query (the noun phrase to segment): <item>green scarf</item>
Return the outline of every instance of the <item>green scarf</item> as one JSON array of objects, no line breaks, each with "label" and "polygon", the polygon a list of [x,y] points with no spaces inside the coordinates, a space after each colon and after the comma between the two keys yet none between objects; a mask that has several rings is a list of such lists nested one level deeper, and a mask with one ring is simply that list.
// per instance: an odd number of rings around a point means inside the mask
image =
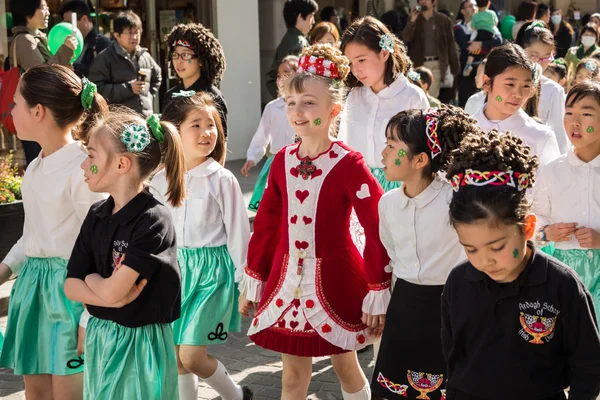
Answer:
[{"label": "green scarf", "polygon": [[594,44],[586,51],[588,52],[584,52],[584,48],[583,45],[580,45],[576,53],[577,58],[580,60],[591,55],[597,48],[595,44]]}]

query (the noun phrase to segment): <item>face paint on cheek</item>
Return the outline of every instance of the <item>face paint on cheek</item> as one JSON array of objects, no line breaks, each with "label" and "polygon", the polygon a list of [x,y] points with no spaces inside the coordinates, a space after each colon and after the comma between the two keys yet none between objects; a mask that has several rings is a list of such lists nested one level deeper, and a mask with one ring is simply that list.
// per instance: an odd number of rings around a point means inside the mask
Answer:
[{"label": "face paint on cheek", "polygon": [[98,172],[98,168],[95,164],[91,166],[89,167],[91,168],[89,168],[92,173],[93,174],[97,174]]},{"label": "face paint on cheek", "polygon": [[589,126],[586,130],[587,133],[593,133],[595,131],[593,127],[591,126]]},{"label": "face paint on cheek", "polygon": [[189,61],[188,59],[188,64],[191,64],[192,62],[191,58]]},{"label": "face paint on cheek", "polygon": [[516,247],[513,251],[513,257],[514,259],[518,258],[520,252],[519,251]]},{"label": "face paint on cheek", "polygon": [[314,121],[314,125],[316,126],[320,126],[321,124],[321,120],[320,118],[316,118]]},{"label": "face paint on cheek", "polygon": [[396,166],[400,166],[401,165],[401,161],[400,158],[404,157],[407,155],[406,150],[402,149],[401,148],[398,152],[398,156],[399,158],[395,159],[395,164]]},{"label": "face paint on cheek", "polygon": [[499,96],[496,96],[495,100],[498,102],[502,102],[502,100],[501,96],[497,95]]}]

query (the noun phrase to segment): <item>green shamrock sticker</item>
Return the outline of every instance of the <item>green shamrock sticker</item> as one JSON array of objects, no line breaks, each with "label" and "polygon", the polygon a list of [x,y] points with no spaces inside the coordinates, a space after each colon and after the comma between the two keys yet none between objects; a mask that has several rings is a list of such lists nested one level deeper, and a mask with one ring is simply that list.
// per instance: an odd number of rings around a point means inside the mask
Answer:
[{"label": "green shamrock sticker", "polygon": [[98,172],[98,168],[95,164],[90,167],[90,172],[91,170],[92,174],[97,174]]},{"label": "green shamrock sticker", "polygon": [[316,118],[314,121],[314,125],[318,126],[321,125],[321,120],[320,118]]}]

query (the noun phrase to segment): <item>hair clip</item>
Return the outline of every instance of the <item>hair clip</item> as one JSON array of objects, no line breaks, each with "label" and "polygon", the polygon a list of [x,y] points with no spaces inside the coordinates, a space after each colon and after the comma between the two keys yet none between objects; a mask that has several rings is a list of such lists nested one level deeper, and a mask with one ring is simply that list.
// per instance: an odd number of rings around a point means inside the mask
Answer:
[{"label": "hair clip", "polygon": [[81,103],[84,109],[88,110],[92,108],[94,97],[97,92],[97,85],[87,79],[83,76],[82,81],[83,88],[80,94],[81,98]]},{"label": "hair clip", "polygon": [[515,188],[519,191],[522,191],[533,186],[531,182],[530,174],[510,171],[505,172],[501,171],[481,171],[470,169],[466,169],[464,173],[460,173],[453,176],[451,182],[454,191],[458,191],[460,188],[468,185],[481,187],[489,185],[494,186],[507,186]]},{"label": "hair clip", "polygon": [[299,73],[306,72],[320,76],[335,79],[340,79],[340,77],[337,66],[334,62],[323,57],[310,56],[306,55],[299,58],[297,72]]},{"label": "hair clip", "polygon": [[148,118],[147,123],[147,124],[150,128],[150,130],[155,138],[159,143],[163,143],[164,141],[164,131],[160,123],[160,119],[158,115],[157,114],[153,114],[152,116]]},{"label": "hair clip", "polygon": [[146,126],[134,123],[126,126],[120,137],[121,142],[125,144],[128,152],[141,152],[149,145],[151,141],[150,134]]},{"label": "hair clip", "polygon": [[333,85],[336,89],[340,89],[342,86],[342,81],[339,79],[333,79],[332,81]]},{"label": "hair clip", "polygon": [[412,70],[408,72],[407,76],[411,81],[418,82],[421,78],[420,74],[417,72],[413,70]]},{"label": "hair clip", "polygon": [[197,93],[193,90],[188,90],[190,91],[182,91],[176,92],[172,94],[172,98],[186,97],[191,97],[195,95]]},{"label": "hair clip", "polygon": [[553,61],[556,64],[566,66],[566,62],[565,62],[564,58],[558,58]]},{"label": "hair clip", "polygon": [[385,34],[381,36],[379,43],[380,48],[389,52],[390,53],[394,53],[394,40],[391,34]]},{"label": "hair clip", "polygon": [[429,108],[422,114],[425,116],[426,124],[426,134],[428,138],[428,146],[431,151],[431,158],[433,159],[440,154],[441,154],[442,150],[439,140],[437,131],[439,123],[439,120],[437,112],[439,110],[436,108]]},{"label": "hair clip", "polygon": [[526,32],[532,29],[537,28],[546,28],[546,26],[544,22],[540,20],[535,20],[537,21],[533,21],[525,30]]},{"label": "hair clip", "polygon": [[595,73],[598,68],[598,66],[596,62],[590,60],[585,63],[585,68],[592,73]]}]

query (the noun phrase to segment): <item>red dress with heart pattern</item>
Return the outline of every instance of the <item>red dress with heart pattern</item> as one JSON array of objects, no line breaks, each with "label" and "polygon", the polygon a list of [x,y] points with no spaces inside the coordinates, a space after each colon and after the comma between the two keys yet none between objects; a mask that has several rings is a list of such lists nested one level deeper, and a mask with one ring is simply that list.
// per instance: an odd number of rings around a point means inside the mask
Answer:
[{"label": "red dress with heart pattern", "polygon": [[[248,333],[251,339],[259,346],[283,353],[300,356],[324,356],[359,349],[373,341],[361,319],[363,310],[371,314],[384,314],[390,299],[390,275],[385,268],[389,263],[388,255],[379,238],[378,202],[384,192],[364,163],[362,155],[340,142],[333,142],[329,150],[310,160],[301,160],[298,155],[299,143],[287,146],[277,153],[273,161],[266,189],[254,225],[254,233],[249,244],[248,261],[239,289],[248,299],[259,303]],[[352,241],[349,228],[352,207],[365,230],[366,242],[363,259]]]}]

